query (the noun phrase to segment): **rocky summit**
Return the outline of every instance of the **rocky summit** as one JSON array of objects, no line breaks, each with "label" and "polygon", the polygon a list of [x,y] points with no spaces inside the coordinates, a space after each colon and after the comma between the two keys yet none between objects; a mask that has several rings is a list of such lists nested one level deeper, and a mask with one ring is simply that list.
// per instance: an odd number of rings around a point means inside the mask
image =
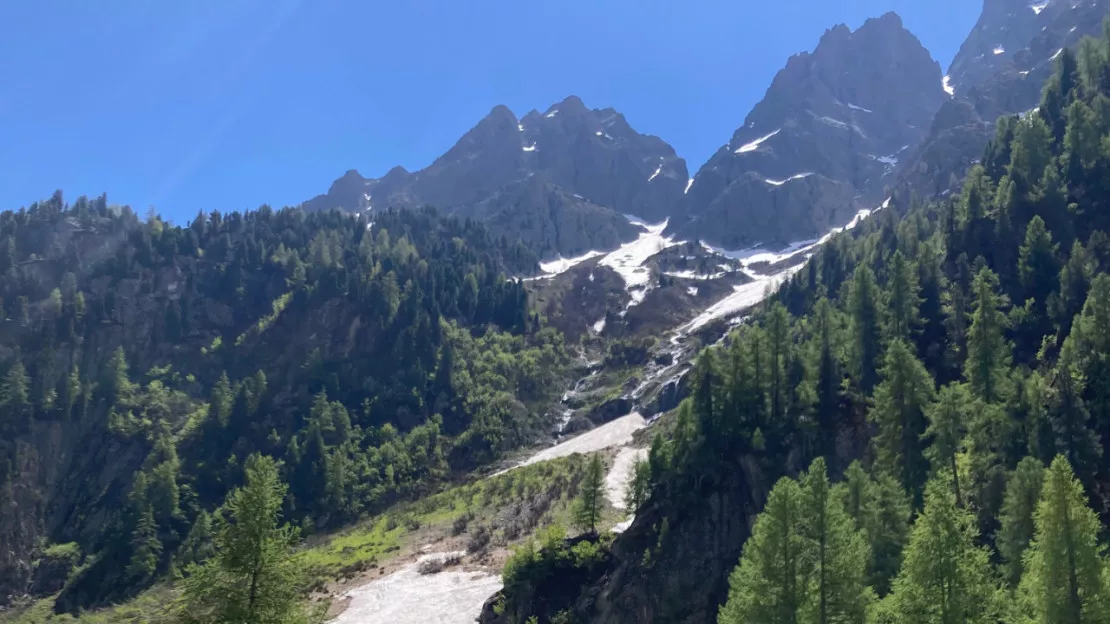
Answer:
[{"label": "rocky summit", "polygon": [[813,52],[793,56],[735,134],[698,172],[688,194],[685,223],[677,228],[681,235],[701,238],[732,248],[759,243],[784,243],[819,236],[833,227],[846,224],[859,210],[877,207],[901,157],[923,137],[934,112],[944,102],[940,68],[916,37],[905,29],[899,17],[892,13],[870,20],[854,32],[842,24],[826,32]]},{"label": "rocky summit", "polygon": [[396,167],[380,179],[367,179],[352,170],[336,181],[328,192],[303,204],[309,210],[340,208],[349,211],[430,205],[460,216],[481,218],[491,224],[494,232],[521,238],[546,258],[575,255],[601,247],[610,248],[636,238],[637,232],[622,215],[632,213],[647,219],[664,219],[679,202],[688,180],[686,164],[664,140],[636,132],[621,114],[612,109],[591,110],[573,95],[541,112],[533,110],[519,119],[507,108],[499,105],[430,166],[413,174]]}]

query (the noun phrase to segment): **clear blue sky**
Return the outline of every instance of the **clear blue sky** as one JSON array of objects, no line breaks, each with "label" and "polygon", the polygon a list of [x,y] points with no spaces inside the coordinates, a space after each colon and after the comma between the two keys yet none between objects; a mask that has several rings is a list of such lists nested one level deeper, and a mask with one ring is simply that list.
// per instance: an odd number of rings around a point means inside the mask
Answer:
[{"label": "clear blue sky", "polygon": [[791,53],[812,49],[823,32],[839,21],[856,28],[868,17],[895,9],[945,69],[982,8],[977,0],[575,0],[547,1],[435,0],[369,1],[311,0],[15,0],[0,3],[0,184],[0,210],[26,205],[60,187],[69,198],[106,192],[111,202],[129,204],[142,215],[149,206],[181,223],[201,209],[226,211],[295,204],[323,191],[348,168],[376,177],[397,163],[415,171],[431,162],[496,104],[504,103],[520,116],[576,93],[591,107],[615,106],[639,131],[658,135],[672,144],[694,172],[732,134]]}]

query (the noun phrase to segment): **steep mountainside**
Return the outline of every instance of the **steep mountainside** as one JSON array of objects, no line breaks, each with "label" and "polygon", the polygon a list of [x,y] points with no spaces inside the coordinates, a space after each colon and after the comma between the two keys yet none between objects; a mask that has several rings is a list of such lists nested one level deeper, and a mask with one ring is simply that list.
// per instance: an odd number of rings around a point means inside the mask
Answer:
[{"label": "steep mountainside", "polygon": [[[282,478],[290,485],[285,516],[310,531],[343,524],[434,488],[453,474],[466,473],[552,428],[547,408],[557,396],[568,359],[559,334],[539,328],[522,285],[502,276],[534,267],[536,258],[518,245],[504,246],[480,225],[442,217],[429,210],[380,211],[374,223],[335,212],[308,214],[297,210],[201,215],[185,228],[137,219],[129,209],[109,206],[103,197],[66,204],[60,193],[25,210],[0,212],[0,607],[21,594],[57,595],[56,610],[72,611],[126,599],[170,569],[188,562],[193,545],[208,540],[208,517],[243,476],[243,461],[257,451],[283,460]],[[39,564],[51,544],[64,544],[68,565],[57,568]]]},{"label": "steep mountainside", "polygon": [[380,179],[367,179],[352,170],[336,181],[328,192],[303,204],[309,210],[340,208],[350,211],[431,205],[455,215],[481,218],[490,223],[495,233],[523,239],[544,258],[577,255],[590,249],[611,248],[636,237],[636,231],[619,215],[632,214],[654,220],[667,216],[680,201],[688,176],[685,162],[662,140],[635,132],[620,113],[611,109],[589,110],[578,97],[571,96],[542,113],[533,111],[518,120],[508,108],[499,105],[430,166],[413,174],[397,167]]},{"label": "steep mountainside", "polygon": [[699,170],[689,190],[684,221],[671,223],[681,237],[698,238],[733,249],[757,243],[782,244],[822,235],[835,226],[845,225],[859,210],[879,207],[900,159],[925,136],[929,121],[944,100],[940,68],[918,40],[904,28],[900,19],[893,13],[869,20],[854,33],[842,24],[825,33],[814,52],[793,56],[775,78],[762,101],[749,113],[742,128]]},{"label": "steep mountainside", "polygon": [[912,192],[927,197],[954,190],[958,182],[981,154],[994,130],[994,124],[1000,117],[1024,113],[1035,107],[1063,49],[1075,49],[1082,37],[1100,34],[1103,19],[1110,14],[1110,0],[1042,0],[1031,4],[1024,0],[986,0],[981,17],[953,62],[945,81],[951,96],[933,120],[925,141],[907,156],[897,187],[899,194],[907,196]]}]

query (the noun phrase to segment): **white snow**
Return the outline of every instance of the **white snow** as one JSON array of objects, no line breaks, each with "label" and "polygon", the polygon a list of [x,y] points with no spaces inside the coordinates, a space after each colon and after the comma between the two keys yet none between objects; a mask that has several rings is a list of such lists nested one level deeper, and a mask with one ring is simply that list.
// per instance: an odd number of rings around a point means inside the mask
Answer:
[{"label": "white snow", "polygon": [[788,259],[798,254],[807,252],[819,243],[821,239],[811,239],[791,243],[783,249],[776,251],[770,251],[761,246],[756,246],[745,249],[733,251],[715,247],[702,242],[702,247],[709,251],[739,262],[746,270],[750,265],[765,262],[772,264]]},{"label": "white snow", "polygon": [[1000,55],[1005,53],[1005,48],[1001,45],[993,49],[993,54],[996,55]]},{"label": "white snow", "polygon": [[687,334],[703,327],[714,320],[734,315],[758,304],[778,286],[801,268],[801,265],[786,270],[774,276],[768,277],[760,277],[752,274],[754,281],[748,284],[734,287],[734,292],[709,308],[703,313],[679,329],[679,334]]},{"label": "white snow", "polygon": [[685,188],[684,193],[684,194],[688,194],[689,191],[694,183],[694,178],[690,178]]},{"label": "white snow", "polygon": [[1048,5],[1050,1],[1046,0],[1042,2],[1030,5],[1030,9],[1036,14],[1039,15]]},{"label": "white snow", "polygon": [[647,450],[636,448],[627,447],[620,450],[614,460],[613,464],[605,478],[605,490],[610,502],[615,509],[622,510],[626,509],[624,498],[626,487],[633,473],[633,469],[637,461],[647,460]]},{"label": "white snow", "polygon": [[[663,237],[662,233],[668,225],[668,220],[652,225],[648,225],[633,217],[628,217],[631,223],[642,226],[645,231],[634,241],[627,243],[604,257],[598,264],[614,269],[624,280],[627,288],[635,301],[637,295],[635,290],[646,289],[650,280],[650,271],[642,265],[652,256],[676,244],[671,237]],[[646,290],[639,295],[641,302]]]},{"label": "white snow", "polygon": [[687,293],[691,296],[697,297],[695,296],[697,296],[699,292],[699,288],[695,286],[692,286],[687,288]]},{"label": "white snow", "polygon": [[605,133],[602,131],[596,131],[595,134],[597,136],[604,136]]},{"label": "white snow", "polygon": [[737,154],[755,151],[764,142],[781,132],[781,128],[780,128],[763,137],[742,146],[735,151]]},{"label": "white snow", "polygon": [[850,125],[845,122],[831,117],[823,116],[818,118],[819,120],[827,125],[842,129],[848,129]]},{"label": "white snow", "polygon": [[545,115],[545,118],[553,118],[559,113],[558,109],[555,109]]},{"label": "white snow", "polygon": [[531,152],[536,150],[536,144],[532,143],[533,144],[529,146],[525,146],[521,149],[526,152]]},{"label": "white snow", "polygon": [[1049,60],[1054,61],[1059,57],[1063,50],[1063,48],[1061,48],[1055,53],[1053,55]]},{"label": "white snow", "polygon": [[943,79],[942,86],[944,90],[948,95],[953,96],[955,95],[955,89],[950,84],[950,76],[946,75]]},{"label": "white snow", "polygon": [[852,109],[868,113],[873,113],[873,111],[866,108],[861,107],[851,103],[848,103],[847,106]]},{"label": "white snow", "polygon": [[633,433],[647,426],[647,421],[637,412],[633,412],[623,417],[619,418],[569,440],[543,450],[535,454],[516,467],[529,465],[568,456],[577,453],[585,454],[616,446],[628,445],[632,440]]},{"label": "white snow", "polygon": [[372,622],[388,622],[392,624],[472,624],[478,617],[486,600],[504,586],[499,576],[479,571],[445,571],[435,574],[424,575],[419,572],[419,564],[427,559],[444,558],[454,553],[424,555],[420,560],[392,574],[350,591],[346,594],[350,599],[349,607],[331,624],[362,624]]},{"label": "white snow", "polygon": [[525,131],[524,127],[522,124],[518,123],[518,131],[523,132]]},{"label": "white snow", "polygon": [[662,173],[663,165],[661,162],[659,165],[652,175],[648,178],[648,182],[650,182]]},{"label": "white snow", "polygon": [[604,329],[606,324],[606,317],[602,317],[601,319],[593,324],[592,327],[595,332],[600,334]]},{"label": "white snow", "polygon": [[813,175],[812,171],[805,173],[800,173],[782,180],[777,180],[766,178],[764,181],[769,184],[775,186],[781,186],[790,181],[802,179],[806,178]]},{"label": "white snow", "polygon": [[612,533],[622,533],[628,529],[631,525],[635,517],[633,516],[615,525],[611,530]]},{"label": "white snow", "polygon": [[683,271],[676,271],[664,272],[665,275],[677,278],[698,280],[703,281],[707,280],[718,279],[725,276],[728,272],[724,271],[712,274],[700,274],[696,273],[692,270],[687,270]]},{"label": "white snow", "polygon": [[549,276],[558,275],[581,263],[598,256],[603,255],[603,251],[589,251],[580,256],[572,258],[559,258],[555,260],[540,263],[540,269]]}]

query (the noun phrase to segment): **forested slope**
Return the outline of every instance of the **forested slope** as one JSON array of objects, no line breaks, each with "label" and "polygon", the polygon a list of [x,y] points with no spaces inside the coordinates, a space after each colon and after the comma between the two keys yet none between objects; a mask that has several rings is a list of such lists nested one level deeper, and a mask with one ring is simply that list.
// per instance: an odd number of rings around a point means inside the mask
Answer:
[{"label": "forested slope", "polygon": [[[1098,541],[1110,516],[1110,475],[1102,452],[1110,438],[1110,155],[1110,35],[1060,54],[1038,110],[1003,122],[959,194],[936,203],[881,212],[850,234],[835,238],[721,347],[704,352],[692,374],[693,394],[679,407],[670,437],[657,436],[650,453],[651,493],[631,528],[612,545],[612,561],[572,598],[556,603],[529,588],[552,586],[542,567],[516,571],[511,589],[497,599],[502,612],[536,614],[540,621],[627,622],[713,622],[739,622],[1097,622],[1106,617],[1110,568]],[[488,609],[484,621],[504,620]]]},{"label": "forested slope", "polygon": [[568,361],[561,336],[530,313],[524,288],[504,275],[534,270],[536,258],[522,247],[491,238],[483,227],[423,210],[381,211],[372,222],[338,213],[291,210],[201,214],[186,227],[171,226],[152,214],[142,222],[130,210],[83,197],[68,205],[57,192],[50,200],[0,214],[0,569],[0,602],[27,592],[43,595],[61,591],[55,608],[73,610],[120,600],[205,553],[213,525],[208,516],[243,479],[243,463],[254,452],[280,459],[280,478],[289,485],[283,516],[310,533],[425,493],[548,430],[546,404],[559,390]]}]

